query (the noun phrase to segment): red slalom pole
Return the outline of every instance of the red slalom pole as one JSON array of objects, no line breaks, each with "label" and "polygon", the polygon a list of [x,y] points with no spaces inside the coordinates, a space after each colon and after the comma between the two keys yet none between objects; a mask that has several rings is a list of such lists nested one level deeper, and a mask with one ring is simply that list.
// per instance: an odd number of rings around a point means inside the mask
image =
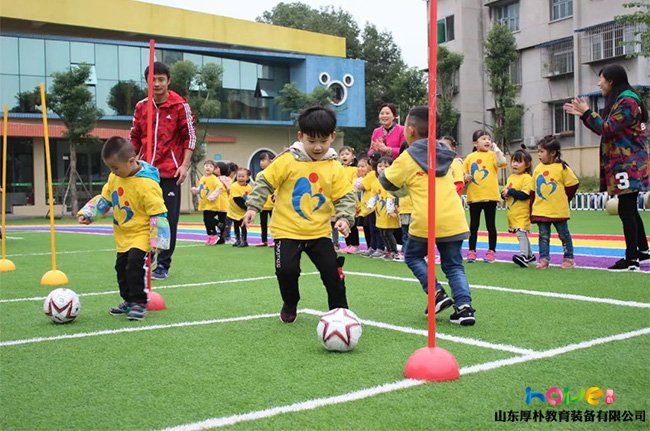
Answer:
[{"label": "red slalom pole", "polygon": [[427,252],[429,257],[428,274],[428,346],[417,350],[411,355],[407,361],[404,372],[405,377],[418,380],[435,381],[442,381],[457,380],[459,376],[459,366],[454,356],[444,349],[435,346],[435,338],[436,328],[435,317],[435,230],[436,150],[436,111],[437,67],[437,0],[428,1],[429,9],[429,39],[428,82],[429,100],[428,159],[428,245]]},{"label": "red slalom pole", "polygon": [[[147,93],[147,138],[145,156],[147,162],[153,165],[152,153],[153,113],[154,106],[153,101],[153,83],[155,51],[155,43],[154,39],[150,39],[149,44],[149,63],[147,81],[148,90]],[[166,307],[165,301],[159,293],[152,291],[152,269],[151,252],[147,257],[147,276],[148,300],[147,309],[153,311],[164,310]]]}]

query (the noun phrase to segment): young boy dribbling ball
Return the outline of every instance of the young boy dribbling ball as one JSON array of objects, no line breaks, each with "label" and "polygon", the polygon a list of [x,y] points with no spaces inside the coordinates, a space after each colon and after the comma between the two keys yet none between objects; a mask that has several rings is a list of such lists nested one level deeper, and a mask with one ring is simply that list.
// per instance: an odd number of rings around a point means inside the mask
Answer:
[{"label": "young boy dribbling ball", "polygon": [[120,137],[112,137],[107,140],[102,149],[102,159],[111,171],[107,183],[103,186],[101,194],[96,196],[77,213],[79,224],[90,224],[100,215],[105,214],[112,206],[113,210],[113,228],[117,251],[116,265],[117,279],[121,296],[124,301],[108,311],[113,315],[126,314],[129,320],[143,320],[146,314],[147,298],[145,287],[146,255],[153,249],[168,249],[170,242],[170,229],[166,216],[167,212],[160,187],[158,170],[151,165],[138,159],[131,143]]},{"label": "young boy dribbling ball", "polygon": [[327,291],[329,309],[348,307],[343,277],[339,272],[336,253],[330,238],[331,232],[330,220],[332,204],[335,210],[335,228],[344,236],[348,236],[355,217],[355,201],[352,186],[344,174],[342,165],[337,161],[337,152],[330,147],[336,136],[336,116],[332,109],[316,106],[305,109],[298,118],[299,130],[297,134],[298,140],[262,171],[254,188],[247,201],[248,210],[244,216],[243,223],[250,224],[261,210],[267,197],[275,192],[276,198],[270,229],[275,242],[274,249],[275,270],[283,303],[279,318],[285,323],[293,323],[297,316],[297,305],[300,299],[298,280],[300,275],[300,257],[304,251],[317,268]]}]

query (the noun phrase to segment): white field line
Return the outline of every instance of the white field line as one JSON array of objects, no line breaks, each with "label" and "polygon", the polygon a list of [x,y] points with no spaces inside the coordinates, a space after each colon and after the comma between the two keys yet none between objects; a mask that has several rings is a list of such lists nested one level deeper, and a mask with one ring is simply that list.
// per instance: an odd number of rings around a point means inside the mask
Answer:
[{"label": "white field line", "polygon": [[[336,396],[314,399],[302,402],[255,411],[242,414],[213,418],[198,422],[166,428],[162,431],[191,431],[228,426],[240,423],[258,420],[283,414],[311,410],[322,407],[350,402],[416,386],[427,383],[428,382],[408,379],[351,392]],[[460,375],[467,375],[531,361],[550,358],[574,351],[583,349],[615,341],[619,341],[650,334],[650,328],[643,329],[599,338],[579,343],[571,344],[562,347],[511,358],[460,368]]]},{"label": "white field line", "polygon": [[[277,278],[274,276],[262,276],[258,277],[255,277],[239,279],[224,280],[220,280],[205,282],[158,286],[152,290],[156,290],[175,288],[180,288],[199,287],[223,284],[249,282],[273,279]],[[5,303],[40,301],[44,300],[46,296],[41,297],[30,297],[7,299],[0,300],[0,304]],[[98,292],[91,292],[78,294],[79,297],[86,297],[107,295],[119,293],[118,291],[102,291]],[[313,273],[302,274],[305,275],[310,275]]]},{"label": "white field line", "polygon": [[236,317],[230,318],[214,319],[199,321],[180,322],[171,324],[142,326],[134,327],[129,327],[111,330],[105,330],[90,332],[70,334],[66,334],[57,336],[45,337],[38,337],[27,339],[20,339],[0,342],[0,347],[4,347],[45,342],[52,341],[110,335],[125,333],[147,331],[174,328],[235,322],[246,321],[273,317],[277,317],[279,313],[264,314]]},{"label": "white field line", "polygon": [[[107,248],[103,249],[81,250],[60,251],[56,251],[56,255],[65,254],[86,254],[98,252],[116,252],[116,248]],[[51,252],[46,252],[30,253],[8,254],[7,257],[15,257],[36,256],[40,256],[45,255],[50,256]],[[200,245],[193,244],[191,245],[177,245],[176,248],[198,247]]]},{"label": "white field line", "polygon": [[[631,301],[625,301],[612,298],[605,298],[571,294],[520,289],[508,288],[493,286],[470,284],[471,289],[480,289],[537,296],[596,303],[601,303],[611,305],[616,305],[637,308],[650,308],[650,303]],[[414,278],[377,274],[357,272],[345,271],[345,275],[350,275],[379,278],[393,280],[418,283],[418,280]],[[441,283],[448,285],[445,281]]]},{"label": "white field line", "polygon": [[[524,355],[534,354],[536,350],[526,349],[510,345],[493,343],[467,337],[460,337],[436,332],[436,338],[443,340],[490,349],[509,352]],[[395,325],[364,319],[360,319],[364,325],[410,334],[424,336],[428,336],[428,331],[414,328]],[[324,312],[311,309],[301,309],[302,312],[316,316],[321,316]]]}]

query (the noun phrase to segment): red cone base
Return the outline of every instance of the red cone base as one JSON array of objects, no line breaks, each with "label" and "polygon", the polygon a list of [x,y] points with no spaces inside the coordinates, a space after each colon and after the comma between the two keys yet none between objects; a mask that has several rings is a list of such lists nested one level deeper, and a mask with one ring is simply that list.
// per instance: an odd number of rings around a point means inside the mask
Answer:
[{"label": "red cone base", "polygon": [[164,300],[161,295],[157,292],[149,291],[148,296],[147,311],[158,311],[166,309],[166,305]]},{"label": "red cone base", "polygon": [[405,377],[410,379],[432,381],[446,381],[457,380],[459,377],[459,366],[454,356],[444,349],[437,347],[424,347],[414,352],[407,361],[404,372]]}]

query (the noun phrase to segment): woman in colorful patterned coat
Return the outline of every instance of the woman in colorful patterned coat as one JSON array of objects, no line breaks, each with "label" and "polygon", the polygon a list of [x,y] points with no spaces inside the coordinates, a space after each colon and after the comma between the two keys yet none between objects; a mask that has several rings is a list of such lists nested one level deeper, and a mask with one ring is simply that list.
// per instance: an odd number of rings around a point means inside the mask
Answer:
[{"label": "woman in colorful patterned coat", "polygon": [[614,64],[604,67],[599,73],[598,85],[606,99],[602,116],[591,110],[585,100],[576,98],[563,106],[567,113],[579,116],[585,126],[597,134],[601,136],[600,159],[601,190],[618,196],[618,213],[622,222],[626,245],[625,258],[618,261],[608,269],[615,271],[638,270],[640,261],[650,262],[650,255],[644,225],[638,211],[637,201],[639,192],[648,191],[650,182],[649,177],[648,134],[647,130],[648,114],[647,108],[639,96],[630,85],[625,69],[621,65]]}]

